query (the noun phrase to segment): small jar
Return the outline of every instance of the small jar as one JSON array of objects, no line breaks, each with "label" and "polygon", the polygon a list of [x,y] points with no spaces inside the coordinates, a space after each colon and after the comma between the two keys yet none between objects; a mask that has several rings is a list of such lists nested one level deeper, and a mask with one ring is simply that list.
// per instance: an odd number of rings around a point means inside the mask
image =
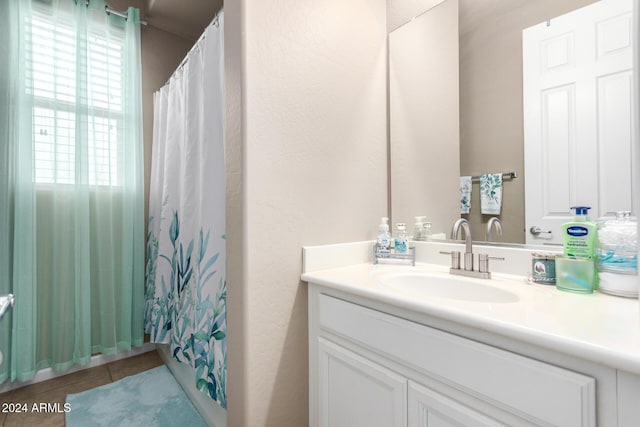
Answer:
[{"label": "small jar", "polygon": [[601,292],[619,296],[637,298],[640,290],[640,280],[637,267],[638,257],[638,226],[636,218],[632,217],[628,211],[617,212],[616,218],[605,218],[599,223],[598,232],[598,242],[596,255],[599,283],[598,288]]},{"label": "small jar", "polygon": [[556,282],[555,254],[545,253],[532,253],[532,281],[537,283],[554,285]]}]

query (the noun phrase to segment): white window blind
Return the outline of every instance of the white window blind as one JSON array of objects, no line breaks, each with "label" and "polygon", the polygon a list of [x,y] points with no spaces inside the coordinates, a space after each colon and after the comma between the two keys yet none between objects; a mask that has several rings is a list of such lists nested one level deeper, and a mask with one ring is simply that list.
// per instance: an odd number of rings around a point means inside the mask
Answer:
[{"label": "white window blind", "polygon": [[79,37],[71,24],[71,17],[41,15],[35,12],[27,24],[27,46],[31,47],[27,54],[27,92],[33,96],[33,182],[44,184],[84,184],[106,186],[122,186],[122,70],[123,34],[112,28],[95,29],[86,37]]}]

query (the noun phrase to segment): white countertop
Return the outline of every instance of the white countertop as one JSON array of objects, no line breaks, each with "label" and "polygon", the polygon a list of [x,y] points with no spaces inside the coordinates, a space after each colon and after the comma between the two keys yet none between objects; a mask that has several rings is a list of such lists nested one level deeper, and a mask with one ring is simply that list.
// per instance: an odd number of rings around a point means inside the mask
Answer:
[{"label": "white countertop", "polygon": [[466,301],[455,299],[418,295],[407,291],[398,291],[380,281],[381,276],[394,272],[422,272],[449,277],[448,268],[440,265],[417,263],[415,267],[392,265],[374,265],[370,262],[348,266],[308,272],[302,275],[302,280],[385,303],[398,307],[470,326],[601,364],[640,375],[640,306],[638,300],[611,296],[596,292],[592,294],[577,294],[560,291],[553,286],[529,283],[523,277],[494,273],[491,280],[459,278],[507,290],[518,296],[518,301],[505,303]]}]

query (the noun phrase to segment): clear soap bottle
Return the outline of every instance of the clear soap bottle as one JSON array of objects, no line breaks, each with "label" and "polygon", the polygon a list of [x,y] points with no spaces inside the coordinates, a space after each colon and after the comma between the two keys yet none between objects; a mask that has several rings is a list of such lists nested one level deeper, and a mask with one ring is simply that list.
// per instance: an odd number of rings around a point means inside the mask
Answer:
[{"label": "clear soap bottle", "polygon": [[397,230],[395,238],[395,252],[398,254],[404,254],[408,253],[408,235],[406,231],[406,223],[397,223],[396,228]]},{"label": "clear soap bottle", "polygon": [[425,239],[425,226],[424,222],[425,216],[415,216],[415,221],[413,235],[413,240],[418,241],[424,241]]},{"label": "clear soap bottle", "polygon": [[376,243],[376,257],[389,257],[391,249],[391,236],[389,230],[388,219],[387,217],[383,217],[379,226],[379,230]]},{"label": "clear soap bottle", "polygon": [[432,223],[430,222],[425,222],[424,225],[423,235],[425,241],[431,241],[432,239]]}]

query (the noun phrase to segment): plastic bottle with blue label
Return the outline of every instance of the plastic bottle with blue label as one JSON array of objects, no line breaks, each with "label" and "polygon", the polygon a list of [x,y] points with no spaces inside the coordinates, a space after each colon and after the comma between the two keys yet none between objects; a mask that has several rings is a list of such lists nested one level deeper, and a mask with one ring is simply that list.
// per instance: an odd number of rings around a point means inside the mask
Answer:
[{"label": "plastic bottle with blue label", "polygon": [[588,213],[590,207],[582,206],[571,207],[572,210],[575,210],[575,216],[573,221],[566,223],[562,225],[562,231],[564,247],[564,256],[593,259],[596,253],[597,235],[597,225],[589,220]]},{"label": "plastic bottle with blue label", "polygon": [[397,231],[395,237],[395,253],[400,254],[408,254],[408,235],[406,231],[406,223],[397,223],[396,225]]}]

